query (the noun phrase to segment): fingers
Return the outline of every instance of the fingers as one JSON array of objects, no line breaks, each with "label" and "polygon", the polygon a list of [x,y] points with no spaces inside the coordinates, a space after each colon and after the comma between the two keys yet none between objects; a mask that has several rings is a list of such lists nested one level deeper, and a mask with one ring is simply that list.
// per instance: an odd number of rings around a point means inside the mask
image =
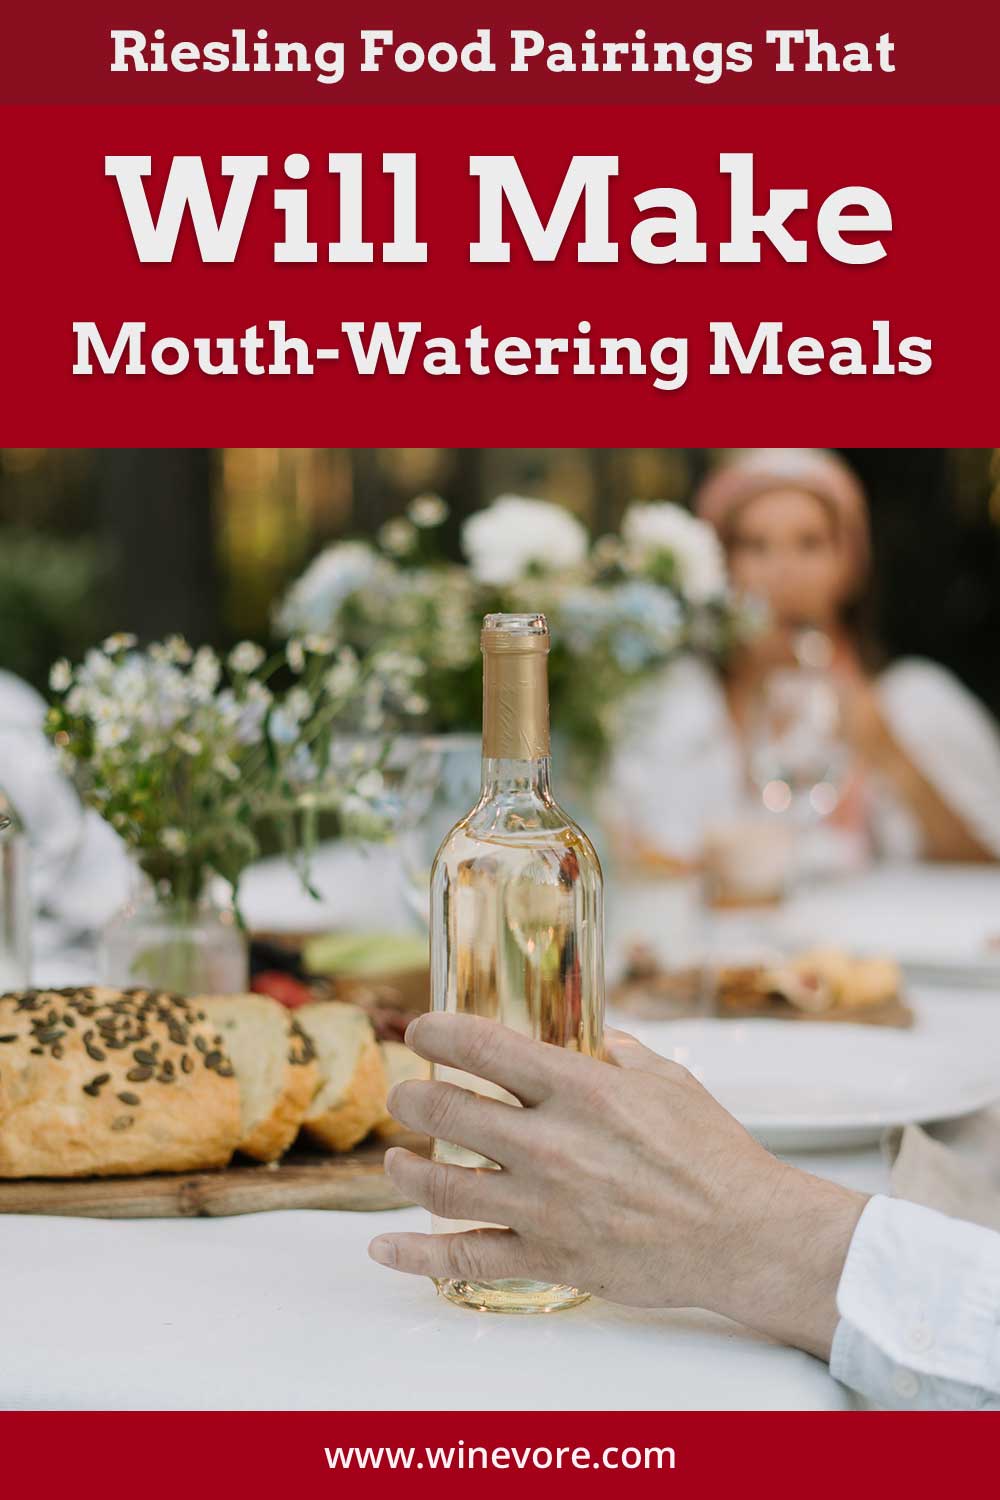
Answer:
[{"label": "fingers", "polygon": [[662,1076],[676,1078],[685,1072],[681,1065],[658,1054],[624,1031],[612,1029],[605,1029],[605,1052],[608,1060],[620,1068],[656,1073]]},{"label": "fingers", "polygon": [[523,1242],[509,1229],[479,1229],[443,1235],[405,1233],[379,1236],[369,1245],[369,1253],[378,1263],[411,1274],[443,1279],[490,1281],[546,1275],[543,1268],[528,1265]]},{"label": "fingers", "polygon": [[552,1093],[569,1065],[587,1061],[556,1047],[527,1038],[494,1021],[469,1015],[431,1012],[414,1019],[407,1029],[405,1041],[415,1052],[433,1062],[451,1066],[498,1084],[526,1105],[538,1104]]},{"label": "fingers", "polygon": [[432,1161],[404,1148],[394,1148],[386,1153],[384,1167],[387,1176],[407,1199],[423,1207],[439,1218],[507,1224],[518,1215],[515,1188],[508,1174],[491,1167],[463,1167]]},{"label": "fingers", "polygon": [[469,1148],[502,1165],[507,1165],[514,1150],[519,1128],[525,1125],[524,1111],[516,1106],[487,1098],[449,1083],[408,1080],[395,1085],[388,1095],[387,1106],[393,1118],[414,1131]]}]

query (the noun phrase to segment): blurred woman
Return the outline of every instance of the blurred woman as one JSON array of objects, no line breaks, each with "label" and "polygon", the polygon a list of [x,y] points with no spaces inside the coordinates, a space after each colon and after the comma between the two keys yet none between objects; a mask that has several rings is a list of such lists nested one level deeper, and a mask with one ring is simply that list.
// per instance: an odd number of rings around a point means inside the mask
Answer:
[{"label": "blurred woman", "polygon": [[694,497],[694,510],[716,528],[725,549],[735,587],[768,603],[771,626],[731,660],[723,677],[693,656],[678,660],[638,705],[635,730],[616,758],[612,779],[616,833],[650,855],[686,863],[697,858],[706,826],[747,806],[748,754],[763,687],[778,667],[816,666],[816,648],[838,691],[841,734],[855,763],[831,818],[868,852],[896,858],[972,861],[1000,860],[1000,734],[990,715],[948,670],[927,660],[909,657],[882,669],[867,622],[870,576],[868,507],[864,492],[850,468],[833,454],[818,450],[766,449],[742,452],[712,472]]}]

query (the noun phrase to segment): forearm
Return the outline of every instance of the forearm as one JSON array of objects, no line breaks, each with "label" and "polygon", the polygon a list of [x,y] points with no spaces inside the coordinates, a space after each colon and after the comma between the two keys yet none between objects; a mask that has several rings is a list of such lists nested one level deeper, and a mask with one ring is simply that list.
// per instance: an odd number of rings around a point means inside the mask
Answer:
[{"label": "forearm", "polygon": [[913,762],[895,739],[889,737],[879,758],[879,767],[888,778],[920,823],[924,837],[926,854],[930,859],[972,862],[992,862],[994,855],[975,835]]},{"label": "forearm", "polygon": [[772,1337],[828,1361],[837,1319],[837,1292],[851,1240],[867,1201],[866,1196],[778,1162],[766,1192],[761,1192],[753,1212],[720,1264],[711,1308]]}]

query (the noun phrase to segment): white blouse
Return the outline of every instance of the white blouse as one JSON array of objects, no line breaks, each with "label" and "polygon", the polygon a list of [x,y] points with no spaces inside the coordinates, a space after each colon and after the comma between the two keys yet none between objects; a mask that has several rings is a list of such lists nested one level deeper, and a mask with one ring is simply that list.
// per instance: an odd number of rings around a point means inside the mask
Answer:
[{"label": "white blouse", "polygon": [[[629,708],[627,728],[610,769],[606,810],[612,823],[677,859],[697,857],[707,823],[740,811],[746,801],[743,753],[718,674],[702,660],[686,655],[673,662],[656,681],[637,693]],[[986,709],[947,669],[926,659],[906,658],[892,665],[878,677],[875,688],[888,726],[913,763],[986,848],[1000,860],[1000,732]],[[886,779],[872,775],[865,786],[870,840],[877,853],[890,858],[920,858],[923,842],[920,824]]]}]

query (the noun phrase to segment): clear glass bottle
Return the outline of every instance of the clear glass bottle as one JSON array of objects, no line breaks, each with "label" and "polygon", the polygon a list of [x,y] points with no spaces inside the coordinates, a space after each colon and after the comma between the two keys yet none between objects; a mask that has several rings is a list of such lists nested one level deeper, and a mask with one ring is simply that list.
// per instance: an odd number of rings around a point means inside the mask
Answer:
[{"label": "clear glass bottle", "polygon": [[[481,794],[474,808],[449,832],[436,857],[431,878],[431,981],[434,1008],[489,1017],[534,1038],[597,1056],[603,1047],[603,877],[593,845],[553,799],[550,784],[547,660],[550,637],[544,615],[487,615],[483,625],[484,697]],[[481,1310],[527,1313],[547,1312],[582,1302],[589,1293],[572,1286],[520,1280],[481,1283],[447,1280],[437,1284],[448,1299]],[[437,1139],[433,1146],[435,1160],[468,1166],[496,1166],[477,1154]],[[516,1104],[500,1087],[448,1068],[435,1067],[435,1076]],[[434,1229],[447,1231],[478,1226],[435,1219]]]}]

